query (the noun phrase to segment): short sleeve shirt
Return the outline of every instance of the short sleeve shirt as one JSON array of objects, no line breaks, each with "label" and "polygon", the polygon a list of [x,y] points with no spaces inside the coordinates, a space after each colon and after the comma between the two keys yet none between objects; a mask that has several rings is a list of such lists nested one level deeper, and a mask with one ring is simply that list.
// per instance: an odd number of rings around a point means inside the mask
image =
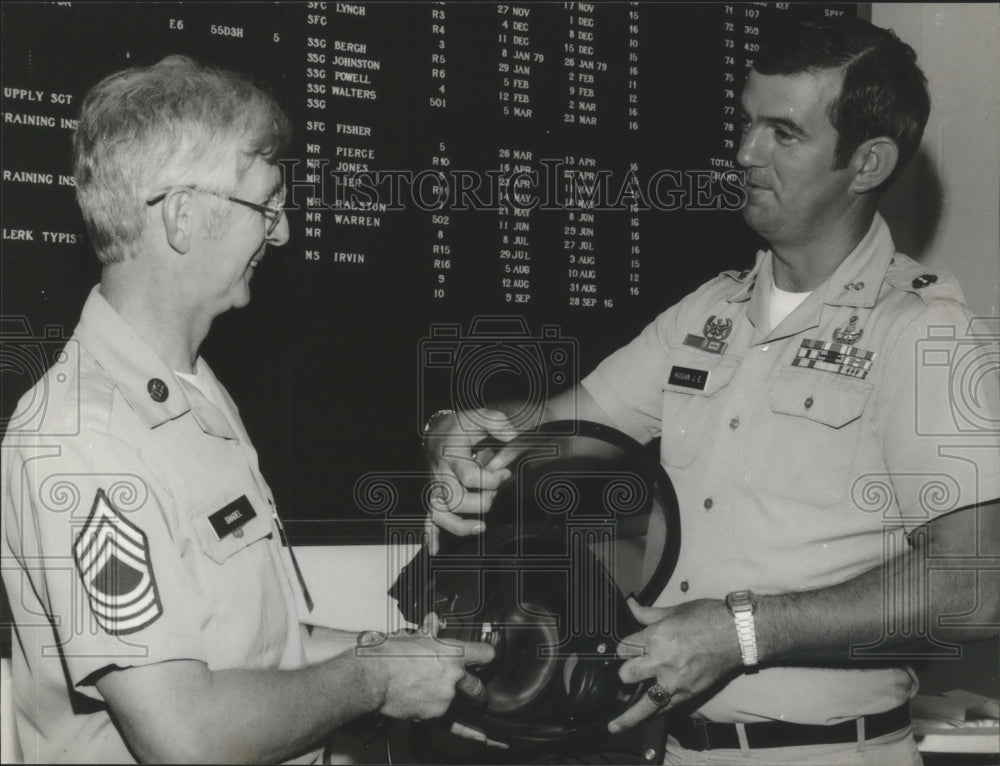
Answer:
[{"label": "short sleeve shirt", "polygon": [[[952,277],[930,272],[896,251],[886,223],[878,215],[867,234],[831,277],[775,328],[769,326],[772,254],[761,251],[752,270],[721,274],[659,316],[637,338],[602,362],[582,383],[618,427],[643,442],[661,435],[661,461],[676,489],[681,510],[681,552],[675,573],[656,603],[665,606],[696,598],[718,598],[743,587],[765,594],[815,589],[847,581],[903,551],[908,534],[940,514],[1000,497],[1000,400],[995,372],[996,336],[972,318]],[[768,668],[736,678],[700,708],[709,720],[744,722],[769,719],[825,724],[891,709],[915,693],[915,676],[892,653],[878,647],[855,647],[872,669]],[[969,587],[970,610],[975,609],[975,587]]]},{"label": "short sleeve shirt", "polygon": [[2,573],[15,618],[13,673],[18,733],[26,759],[42,761],[134,762],[93,681],[107,670],[182,659],[203,661],[212,670],[228,668],[297,668],[305,664],[297,580],[288,574],[272,494],[259,471],[256,454],[241,423],[231,422],[195,388],[176,377],[94,288],[71,341],[51,348],[53,367],[21,401],[3,443]]}]

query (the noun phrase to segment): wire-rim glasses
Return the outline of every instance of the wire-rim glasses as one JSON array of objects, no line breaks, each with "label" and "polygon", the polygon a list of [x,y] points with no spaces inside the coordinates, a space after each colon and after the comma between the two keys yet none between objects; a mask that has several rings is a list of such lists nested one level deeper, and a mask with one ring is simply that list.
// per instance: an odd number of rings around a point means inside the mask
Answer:
[{"label": "wire-rim glasses", "polygon": [[[193,186],[184,186],[186,188],[233,202],[242,205],[263,215],[267,223],[267,236],[275,230],[283,215],[283,207],[285,199],[285,190],[283,186],[275,197],[267,204],[260,204]],[[146,206],[153,206],[164,200],[169,193],[168,191],[146,200]]]}]

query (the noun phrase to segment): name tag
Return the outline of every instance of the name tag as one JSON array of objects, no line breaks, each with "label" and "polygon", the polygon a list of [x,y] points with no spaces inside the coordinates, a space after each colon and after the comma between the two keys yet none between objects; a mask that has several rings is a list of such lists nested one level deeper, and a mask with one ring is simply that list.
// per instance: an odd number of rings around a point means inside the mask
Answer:
[{"label": "name tag", "polygon": [[208,518],[219,540],[239,529],[257,515],[248,498],[244,495],[210,515]]},{"label": "name tag", "polygon": [[669,384],[700,390],[705,390],[709,374],[709,371],[679,366],[672,366],[668,380]]}]

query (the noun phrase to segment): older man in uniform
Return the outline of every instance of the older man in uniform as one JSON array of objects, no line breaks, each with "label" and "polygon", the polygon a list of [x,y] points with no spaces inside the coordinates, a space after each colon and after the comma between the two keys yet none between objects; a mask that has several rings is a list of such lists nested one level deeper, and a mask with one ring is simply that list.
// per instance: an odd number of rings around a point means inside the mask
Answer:
[{"label": "older man in uniform", "polygon": [[323,740],[338,727],[371,710],[402,718],[429,718],[444,713],[458,688],[476,695],[483,685],[464,670],[466,661],[488,661],[493,650],[484,645],[437,641],[433,616],[419,634],[386,636],[371,630],[356,637],[304,626],[309,598],[236,406],[198,351],[216,315],[249,302],[252,274],[269,245],[280,246],[289,238],[278,159],[290,133],[287,117],[271,98],[239,75],[201,67],[186,58],[170,57],[151,67],[126,70],[106,78],[86,96],[74,142],[77,195],[95,249],[103,265],[101,283],[90,293],[74,336],[45,377],[20,403],[27,413],[45,396],[38,421],[8,432],[3,448],[3,575],[15,617],[14,694],[19,739],[27,761],[126,762],[152,760],[187,762],[315,760]]},{"label": "older man in uniform", "polygon": [[[947,556],[996,556],[1000,547],[1000,451],[995,425],[1000,419],[1000,395],[989,365],[972,342],[961,342],[972,318],[955,281],[896,252],[888,227],[876,210],[877,197],[919,146],[930,102],[913,51],[892,33],[855,19],[793,28],[762,46],[742,93],[742,141],[736,158],[746,174],[744,219],[771,244],[750,270],[724,273],[674,305],[573,389],[546,402],[545,419],[580,417],[613,425],[643,442],[661,435],[661,459],[678,492],[684,540],[676,572],[653,608],[633,607],[644,628],[621,643],[623,680],[656,679],[645,698],[609,725],[615,731],[666,710],[677,716],[666,745],[666,763],[902,764],[921,761],[909,728],[908,704],[917,680],[904,658],[940,643],[995,635],[1000,616],[996,579],[932,568]],[[503,451],[481,468],[470,449],[485,430],[508,437],[512,429],[500,410],[437,417],[430,426],[429,456],[443,477],[461,482],[468,491],[433,513],[434,523],[456,534],[471,534],[482,521],[461,514],[482,513],[505,475]],[[962,356],[971,365],[977,417],[963,423],[950,408],[963,393],[950,388],[947,362]],[[939,616],[971,614],[943,628]]]}]

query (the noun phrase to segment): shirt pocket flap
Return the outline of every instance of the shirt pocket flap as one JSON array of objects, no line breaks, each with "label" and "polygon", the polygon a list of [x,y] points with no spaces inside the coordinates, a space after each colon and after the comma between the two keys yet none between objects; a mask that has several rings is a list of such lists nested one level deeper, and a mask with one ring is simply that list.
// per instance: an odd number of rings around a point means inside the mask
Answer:
[{"label": "shirt pocket flap", "polygon": [[803,417],[834,428],[840,428],[859,418],[874,387],[868,382],[831,373],[786,368],[781,370],[776,381],[769,394],[771,410],[776,413]]},{"label": "shirt pocket flap", "polygon": [[740,361],[726,357],[707,358],[707,354],[696,354],[672,349],[670,356],[671,364],[668,368],[662,382],[664,392],[673,392],[708,397],[713,396],[731,382]]},{"label": "shirt pocket flap", "polygon": [[[253,509],[254,515],[245,522],[232,528],[220,528],[223,522],[217,519],[214,525],[212,517],[228,506],[215,506],[197,515],[193,521],[203,550],[216,564],[221,564],[234,555],[252,544],[272,534],[271,522],[268,515],[260,513]],[[233,500],[235,502],[246,501],[246,495]]]},{"label": "shirt pocket flap", "polygon": [[671,367],[665,372],[663,382],[661,459],[666,465],[676,468],[686,468],[700,455],[708,432],[716,415],[726,388],[733,378],[738,365],[738,360],[671,349]]}]

